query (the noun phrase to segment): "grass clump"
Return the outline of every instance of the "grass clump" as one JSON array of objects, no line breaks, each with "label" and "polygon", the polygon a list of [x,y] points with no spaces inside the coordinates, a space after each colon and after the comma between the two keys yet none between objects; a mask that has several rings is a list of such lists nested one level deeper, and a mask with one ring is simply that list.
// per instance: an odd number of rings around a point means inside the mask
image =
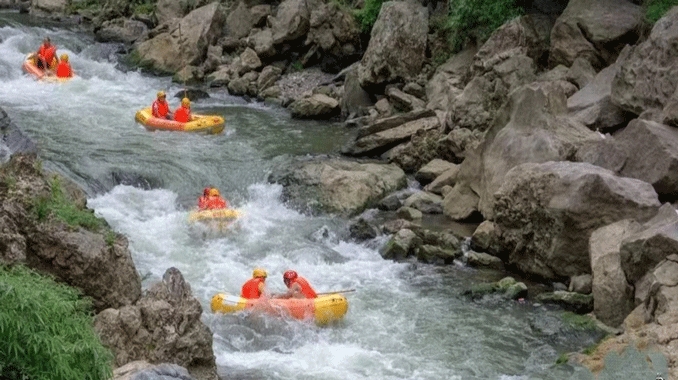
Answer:
[{"label": "grass clump", "polygon": [[374,25],[381,9],[382,4],[385,0],[365,0],[363,8],[355,12],[355,17],[360,25],[361,29],[364,33],[369,33]]},{"label": "grass clump", "polygon": [[515,0],[450,0],[449,4],[450,8],[446,28],[449,34],[450,45],[454,52],[460,51],[467,42],[474,42],[480,44],[487,40],[494,31],[506,22],[522,14],[523,9],[516,5]]},{"label": "grass clump", "polygon": [[18,266],[10,268],[0,265],[0,343],[0,378],[40,380],[69,380],[74,379],[97,380],[106,380],[112,377],[111,365],[113,356],[102,344],[94,330],[90,302],[80,297],[78,291],[65,285],[59,284],[24,267]]},{"label": "grass clump", "polygon": [[103,220],[95,216],[91,210],[80,208],[71,201],[65,194],[59,179],[55,176],[50,181],[50,192],[49,196],[43,196],[38,198],[34,203],[33,210],[40,222],[46,220],[48,216],[53,215],[67,223],[70,227],[75,227],[79,226],[92,231],[97,231],[104,226]]},{"label": "grass clump", "polygon": [[598,328],[594,320],[590,317],[586,315],[581,315],[571,312],[564,312],[562,315],[562,319],[565,324],[575,329],[580,330],[597,330]]},{"label": "grass clump", "polygon": [[558,365],[560,365],[568,363],[569,359],[569,357],[567,353],[562,353],[556,360],[555,364]]},{"label": "grass clump", "polygon": [[82,0],[80,1],[70,1],[68,4],[66,9],[68,13],[73,14],[79,13],[80,11],[89,10],[98,10],[103,5],[101,0]]},{"label": "grass clump", "polygon": [[646,11],[645,17],[648,23],[653,24],[666,14],[672,7],[678,5],[678,0],[646,0],[644,4]]}]

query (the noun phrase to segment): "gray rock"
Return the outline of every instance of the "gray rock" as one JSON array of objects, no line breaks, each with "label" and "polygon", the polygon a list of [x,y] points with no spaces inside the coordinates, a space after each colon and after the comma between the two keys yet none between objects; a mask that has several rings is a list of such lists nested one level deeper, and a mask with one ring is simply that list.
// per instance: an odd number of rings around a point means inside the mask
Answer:
[{"label": "gray rock", "polygon": [[450,264],[457,258],[461,257],[461,251],[442,248],[437,246],[429,245],[423,245],[417,248],[416,255],[418,260],[425,263],[434,264]]},{"label": "gray rock", "polygon": [[627,113],[611,101],[612,81],[616,74],[618,69],[617,65],[612,65],[603,70],[585,87],[570,97],[567,101],[568,111],[573,118],[575,120],[594,130],[608,130],[615,129],[627,121]]},{"label": "gray rock", "polygon": [[242,69],[240,70],[239,74],[242,75],[250,71],[256,70],[261,67],[262,63],[255,51],[247,47],[240,55],[240,60]]},{"label": "gray rock", "polygon": [[421,220],[423,216],[421,211],[418,210],[410,207],[401,207],[401,208],[397,210],[396,214],[399,218],[411,221],[420,220]]},{"label": "gray rock", "polygon": [[456,165],[442,173],[437,177],[430,183],[424,187],[424,190],[436,194],[443,195],[443,188],[447,186],[448,187],[454,186],[459,172],[459,167],[460,166]]},{"label": "gray rock", "polygon": [[341,152],[345,154],[355,156],[375,156],[383,153],[395,145],[401,144],[410,140],[412,136],[421,131],[436,129],[440,127],[440,120],[436,117],[429,117],[408,122],[397,127],[372,134],[358,139],[350,146]]},{"label": "gray rock", "polygon": [[590,294],[592,291],[592,276],[589,274],[585,274],[581,275],[570,277],[570,282],[568,288],[568,292],[573,292],[585,294]]},{"label": "gray rock", "polygon": [[457,182],[454,187],[445,194],[443,201],[443,214],[454,220],[464,220],[472,216],[474,212],[478,211],[479,196],[468,187]]},{"label": "gray rock", "polygon": [[415,174],[415,179],[422,185],[426,185],[430,183],[447,171],[456,169],[458,172],[458,167],[456,164],[440,159],[434,159],[420,169]]},{"label": "gray rock", "polygon": [[113,374],[113,380],[194,380],[194,379],[185,368],[175,364],[165,363],[157,365],[153,365],[145,361],[139,360],[141,361],[134,361],[116,369]]},{"label": "gray rock", "polygon": [[267,22],[270,26],[273,33],[273,40],[275,45],[288,41],[292,41],[305,35],[309,31],[310,15],[310,9],[314,9],[312,4],[307,4],[307,0],[284,0],[279,6],[275,17],[269,17]]},{"label": "gray rock", "polygon": [[501,254],[501,245],[500,243],[501,231],[497,225],[490,221],[483,221],[475,230],[471,238],[471,248],[483,252],[487,252],[495,256]]},{"label": "gray rock", "polygon": [[648,220],[656,214],[660,205],[656,193],[649,184],[635,179],[618,177],[610,171],[584,163],[560,162],[549,162],[541,164],[523,164],[511,170],[496,195],[495,210],[495,222],[501,229],[502,246],[509,250],[509,264],[514,264],[523,272],[539,275],[544,278],[555,278],[589,273],[591,264],[588,253],[588,242],[591,234],[595,229],[622,219]]},{"label": "gray rock", "polygon": [[339,102],[335,99],[322,94],[315,94],[307,98],[298,99],[292,103],[289,107],[292,117],[299,118],[330,118],[337,115],[340,111]]},{"label": "gray rock", "polygon": [[95,35],[98,41],[103,42],[119,42],[131,44],[138,40],[143,40],[147,38],[148,28],[143,22],[124,18],[117,18],[117,19],[106,21],[102,24],[101,28],[96,31]]},{"label": "gray rock", "polygon": [[274,46],[273,39],[272,31],[269,29],[264,29],[259,31],[248,37],[248,42],[258,56],[264,58],[269,58],[275,56],[276,52],[277,52]]},{"label": "gray rock", "polygon": [[408,229],[402,229],[396,233],[382,249],[380,252],[381,256],[386,259],[402,260],[413,254],[416,247],[420,246],[421,241],[414,232]]},{"label": "gray rock", "polygon": [[361,86],[358,79],[357,64],[354,64],[346,73],[344,84],[344,94],[341,99],[341,112],[343,117],[352,117],[361,116],[365,114],[366,109],[374,104],[372,101],[370,96]]},{"label": "gray rock", "polygon": [[622,0],[600,0],[593,3],[585,0],[569,1],[566,9],[556,22],[551,32],[551,46],[549,60],[552,66],[560,64],[570,67],[578,57],[582,57],[590,61],[593,66],[604,67],[614,62],[620,49],[626,44],[633,44],[638,38],[640,27],[643,22],[643,9],[630,1]]},{"label": "gray rock", "polygon": [[433,110],[452,111],[453,100],[461,93],[466,84],[466,78],[469,74],[473,59],[477,51],[476,47],[470,47],[454,55],[446,62],[437,68],[433,76],[426,85],[426,98],[428,99],[427,108]]},{"label": "gray rock", "polygon": [[482,267],[489,268],[497,270],[503,270],[504,268],[503,262],[497,257],[490,255],[486,253],[470,251],[467,255],[467,264],[474,267]]},{"label": "gray rock", "polygon": [[279,78],[282,72],[280,68],[273,66],[269,65],[264,68],[259,75],[257,81],[257,87],[260,92],[265,90],[274,85]]},{"label": "gray rock", "polygon": [[427,43],[428,23],[428,10],[415,2],[398,2],[392,1],[383,4],[376,21],[371,32],[371,37],[358,69],[359,81],[363,87],[401,80],[408,80],[415,79],[420,73],[425,60],[425,52]]},{"label": "gray rock", "polygon": [[547,304],[555,304],[560,306],[567,310],[580,314],[584,314],[593,311],[593,296],[579,293],[560,291],[556,291],[551,293],[541,293],[536,297],[537,301]]},{"label": "gray rock", "polygon": [[[574,60],[572,66],[568,70],[565,76],[565,79],[577,85],[578,89],[582,89],[593,80],[597,73],[597,72],[589,60],[583,57],[579,57]],[[608,86],[611,90],[611,79],[608,83]],[[565,66],[559,65],[561,67]]]},{"label": "gray rock", "polygon": [[406,93],[400,90],[396,87],[389,87],[386,91],[386,95],[389,99],[391,103],[398,110],[402,112],[408,112],[419,109],[424,109],[426,105],[424,101],[412,95]]},{"label": "gray rock", "polygon": [[424,118],[436,117],[436,113],[431,110],[418,110],[407,113],[399,114],[389,117],[379,119],[366,126],[362,127],[358,130],[357,138],[361,138],[373,134],[397,127],[409,122]]},{"label": "gray rock", "polygon": [[435,194],[424,192],[418,192],[413,194],[404,201],[403,206],[413,208],[422,212],[426,214],[442,214],[442,198]]},{"label": "gray rock", "polygon": [[363,218],[359,218],[359,219],[350,225],[349,228],[350,235],[355,241],[361,242],[373,239],[378,236],[378,231],[376,227],[371,224]]},{"label": "gray rock", "polygon": [[255,20],[247,5],[244,1],[239,1],[237,5],[228,15],[226,19],[226,34],[236,39],[239,39],[248,36],[248,35],[255,24]]}]

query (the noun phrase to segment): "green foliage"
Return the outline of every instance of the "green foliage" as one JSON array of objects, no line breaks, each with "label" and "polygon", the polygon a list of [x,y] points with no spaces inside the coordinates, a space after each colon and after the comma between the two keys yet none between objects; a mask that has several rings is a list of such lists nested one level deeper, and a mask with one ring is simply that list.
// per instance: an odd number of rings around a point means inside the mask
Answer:
[{"label": "green foliage", "polygon": [[298,60],[296,61],[295,61],[290,65],[291,71],[296,72],[302,71],[304,68],[303,64]]},{"label": "green foliage", "polygon": [[112,231],[108,231],[105,236],[105,240],[106,244],[110,247],[114,247],[113,246],[116,240],[116,236],[115,232]]},{"label": "green foliage", "polygon": [[556,365],[560,365],[568,363],[569,359],[568,354],[566,353],[562,353],[556,360]]},{"label": "green foliage", "polygon": [[590,317],[586,315],[580,315],[575,313],[569,312],[564,312],[562,315],[562,319],[565,324],[573,328],[580,330],[596,330],[598,329],[594,320]]},{"label": "green foliage", "polygon": [[131,5],[134,14],[149,15],[153,13],[155,9],[155,5],[153,1],[145,0],[134,0]]},{"label": "green foliage", "polygon": [[70,0],[66,9],[68,13],[73,14],[77,13],[84,10],[95,10],[100,8],[103,4],[103,2],[99,0],[86,0],[74,1]]},{"label": "green foliage", "polygon": [[53,215],[62,220],[72,227],[80,226],[93,231],[97,231],[104,225],[103,221],[95,216],[91,210],[85,209],[81,209],[70,200],[65,195],[58,177],[54,176],[50,182],[50,195],[46,197],[40,197],[36,199],[33,206],[33,210],[39,221],[44,221],[49,215]]},{"label": "green foliage", "polygon": [[646,20],[651,24],[653,24],[666,14],[672,7],[678,5],[678,0],[646,0],[644,4],[646,8]]},{"label": "green foliage", "polygon": [[381,9],[382,4],[385,0],[365,0],[363,8],[355,12],[355,16],[360,25],[363,32],[368,33],[370,32],[373,26],[376,21],[378,16]]},{"label": "green foliage", "polygon": [[24,267],[18,266],[11,268],[0,265],[0,378],[40,380],[70,380],[74,379],[105,380],[112,378],[111,364],[112,355],[103,345],[94,331],[90,302],[81,298],[76,290],[65,285],[59,284]]},{"label": "green foliage", "polygon": [[450,43],[454,51],[460,51],[468,41],[475,42],[479,44],[487,40],[494,31],[506,22],[522,14],[522,9],[515,4],[515,0],[450,0],[450,10],[447,24],[447,28],[450,34]]}]

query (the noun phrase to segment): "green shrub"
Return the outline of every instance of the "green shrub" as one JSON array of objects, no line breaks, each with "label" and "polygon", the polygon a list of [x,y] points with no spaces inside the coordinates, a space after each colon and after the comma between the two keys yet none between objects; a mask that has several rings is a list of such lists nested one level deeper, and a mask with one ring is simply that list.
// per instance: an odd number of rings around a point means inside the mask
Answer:
[{"label": "green shrub", "polygon": [[68,4],[66,9],[68,13],[73,14],[77,13],[83,10],[96,10],[101,8],[103,2],[99,0],[83,0],[79,1],[70,1]]},{"label": "green shrub", "polygon": [[76,290],[65,285],[59,284],[24,267],[18,266],[11,268],[0,265],[0,378],[40,380],[72,380],[76,379],[99,380],[111,379],[112,354],[101,343],[93,328],[91,305],[87,300],[81,298]]},{"label": "green shrub", "polygon": [[355,16],[360,25],[363,32],[368,33],[370,32],[373,26],[376,21],[378,16],[381,9],[382,4],[385,0],[365,0],[363,8],[355,12]]},{"label": "green shrub", "polygon": [[653,24],[662,17],[674,6],[678,5],[678,0],[646,0],[644,4],[646,8],[646,20],[651,24]]},{"label": "green shrub", "polygon": [[556,365],[560,365],[568,363],[569,359],[569,357],[567,353],[562,353],[556,360]]},{"label": "green shrub", "polygon": [[450,41],[453,51],[460,51],[468,41],[480,44],[486,41],[494,31],[506,22],[522,14],[522,9],[515,4],[515,0],[450,0],[450,10],[447,25],[450,35]]},{"label": "green shrub", "polygon": [[50,183],[50,195],[46,197],[39,197],[34,203],[33,210],[39,221],[45,220],[49,215],[53,215],[67,223],[68,225],[73,227],[80,226],[93,231],[99,230],[104,224],[102,220],[95,216],[91,210],[80,208],[71,201],[65,195],[58,177],[53,177]]}]

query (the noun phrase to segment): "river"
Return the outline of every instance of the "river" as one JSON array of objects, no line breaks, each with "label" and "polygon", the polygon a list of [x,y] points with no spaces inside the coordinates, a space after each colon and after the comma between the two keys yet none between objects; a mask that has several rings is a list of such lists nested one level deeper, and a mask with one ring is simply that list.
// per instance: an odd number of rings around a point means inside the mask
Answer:
[{"label": "river", "polygon": [[[134,112],[152,102],[160,88],[173,95],[182,89],[168,79],[120,69],[112,45],[97,44],[91,35],[77,29],[43,25],[23,15],[7,11],[0,14],[0,104],[20,128],[37,142],[45,168],[62,173],[81,185],[88,193],[88,204],[116,230],[128,237],[134,261],[147,287],[173,265],[182,271],[204,308],[203,320],[214,331],[214,349],[221,376],[230,379],[589,379],[585,369],[554,363],[561,353],[578,350],[595,342],[593,334],[577,332],[560,321],[561,312],[529,303],[524,304],[492,298],[473,302],[459,294],[482,277],[482,272],[458,265],[444,267],[412,263],[398,263],[382,259],[376,249],[383,240],[358,245],[346,239],[348,220],[330,216],[309,217],[289,208],[280,200],[281,187],[265,181],[273,166],[299,155],[337,152],[346,139],[346,130],[338,124],[292,120],[283,110],[229,96],[222,90],[210,91],[211,98],[192,103],[196,112],[220,114],[226,118],[226,132],[213,136],[167,132],[149,132],[134,122]],[[272,291],[283,291],[282,273],[291,267],[310,280],[319,292],[351,288],[358,290],[348,294],[349,310],[342,323],[323,328],[301,322],[270,318],[254,319],[239,315],[212,315],[208,302],[215,292],[237,292],[258,265],[270,273],[268,283]],[[245,216],[235,229],[221,236],[205,237],[187,224],[187,214],[205,185],[215,185]],[[20,67],[26,54],[37,49],[44,35],[49,35],[62,53],[69,53],[77,78],[65,84],[42,84],[23,74]],[[168,97],[173,107],[179,99]]]}]

